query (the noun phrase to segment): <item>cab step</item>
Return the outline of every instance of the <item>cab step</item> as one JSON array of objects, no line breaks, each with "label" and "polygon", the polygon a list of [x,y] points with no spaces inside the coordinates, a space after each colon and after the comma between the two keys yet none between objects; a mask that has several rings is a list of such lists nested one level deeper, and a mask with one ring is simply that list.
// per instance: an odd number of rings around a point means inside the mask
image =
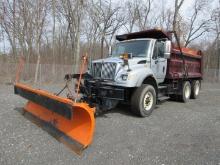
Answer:
[{"label": "cab step", "polygon": [[159,91],[160,90],[163,89],[167,89],[167,86],[163,86],[162,85],[158,86]]},{"label": "cab step", "polygon": [[165,101],[171,98],[167,96],[162,96],[158,98],[158,101],[162,102],[160,101]]}]

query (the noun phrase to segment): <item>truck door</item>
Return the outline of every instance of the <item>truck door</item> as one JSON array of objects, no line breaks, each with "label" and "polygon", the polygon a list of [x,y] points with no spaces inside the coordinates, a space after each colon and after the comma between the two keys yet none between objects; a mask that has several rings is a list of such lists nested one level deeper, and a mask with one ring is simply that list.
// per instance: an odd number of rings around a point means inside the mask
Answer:
[{"label": "truck door", "polygon": [[155,43],[154,50],[151,62],[151,66],[154,74],[156,76],[157,80],[158,83],[162,83],[164,81],[166,73],[167,65],[167,59],[164,58],[164,41],[156,41]]}]

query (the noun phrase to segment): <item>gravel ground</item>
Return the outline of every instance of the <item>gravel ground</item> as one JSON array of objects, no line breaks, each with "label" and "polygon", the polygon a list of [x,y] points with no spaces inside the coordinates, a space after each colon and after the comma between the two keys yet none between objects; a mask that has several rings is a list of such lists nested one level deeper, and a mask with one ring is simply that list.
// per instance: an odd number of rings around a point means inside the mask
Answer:
[{"label": "gravel ground", "polygon": [[0,164],[29,164],[33,165],[44,164],[75,164],[95,164],[126,164],[124,165],[133,164],[175,164],[207,164],[220,165],[220,85],[216,84],[205,84],[202,91],[199,99],[193,100],[185,104],[172,101],[165,102],[157,107],[151,116],[147,118],[139,118],[132,115],[126,107],[120,107],[100,117],[96,118],[96,130],[94,140],[91,146],[83,152],[81,156],[77,155],[64,145],[56,140],[46,132],[22,116],[16,109],[23,107],[25,102],[21,97],[13,95],[13,86],[0,85]]}]

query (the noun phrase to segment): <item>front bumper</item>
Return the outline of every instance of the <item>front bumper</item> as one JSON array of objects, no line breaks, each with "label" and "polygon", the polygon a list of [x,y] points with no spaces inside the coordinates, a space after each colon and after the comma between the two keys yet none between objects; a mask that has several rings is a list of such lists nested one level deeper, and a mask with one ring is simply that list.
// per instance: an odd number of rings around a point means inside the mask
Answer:
[{"label": "front bumper", "polygon": [[97,81],[93,80],[94,81],[86,81],[85,85],[88,91],[90,96],[94,98],[98,98],[109,99],[123,101],[126,99],[126,88],[121,86],[115,86],[107,82],[102,82],[98,80]]}]

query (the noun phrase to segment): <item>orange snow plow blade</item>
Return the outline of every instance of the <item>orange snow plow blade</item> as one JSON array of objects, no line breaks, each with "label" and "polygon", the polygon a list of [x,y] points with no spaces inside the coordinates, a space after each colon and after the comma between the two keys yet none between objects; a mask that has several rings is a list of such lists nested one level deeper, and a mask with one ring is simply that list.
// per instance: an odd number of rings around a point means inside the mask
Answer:
[{"label": "orange snow plow blade", "polygon": [[67,145],[76,152],[79,153],[84,149],[91,144],[93,137],[95,126],[95,122],[94,115],[95,109],[90,107],[85,103],[76,103],[69,99],[57,96],[43,90],[35,89],[19,83],[16,83],[14,87],[15,93],[29,100],[24,108],[24,112],[27,112],[35,117],[50,127],[55,128],[56,135],[55,135],[57,139]]}]

